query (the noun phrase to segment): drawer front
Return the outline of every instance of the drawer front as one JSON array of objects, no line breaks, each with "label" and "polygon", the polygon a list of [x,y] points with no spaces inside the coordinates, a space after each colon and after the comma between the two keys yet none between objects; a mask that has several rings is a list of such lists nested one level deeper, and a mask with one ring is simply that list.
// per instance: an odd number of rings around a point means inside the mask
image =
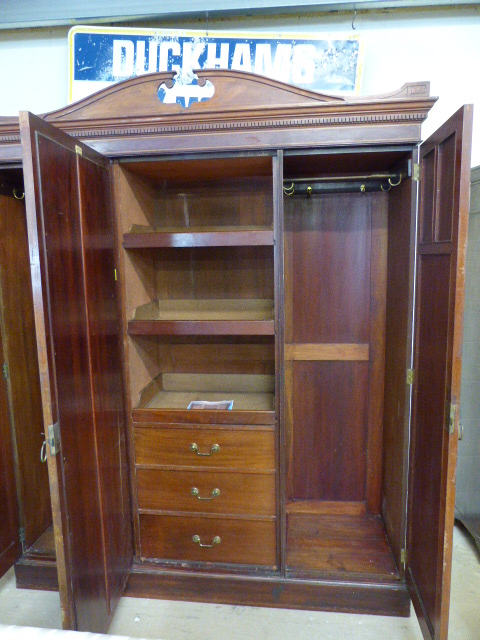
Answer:
[{"label": "drawer front", "polygon": [[224,472],[145,469],[137,469],[137,476],[139,509],[151,509],[167,511],[196,512],[275,516],[275,475],[271,473],[265,474],[253,473]]},{"label": "drawer front", "polygon": [[141,554],[143,558],[201,562],[213,562],[258,565],[274,567],[276,563],[276,521],[265,521],[226,519],[203,517],[140,515]]},{"label": "drawer front", "polygon": [[190,427],[186,428],[166,427],[146,427],[135,425],[135,432],[136,465],[154,465],[243,469],[273,470],[275,466],[275,452],[274,431],[265,429],[242,429]]}]

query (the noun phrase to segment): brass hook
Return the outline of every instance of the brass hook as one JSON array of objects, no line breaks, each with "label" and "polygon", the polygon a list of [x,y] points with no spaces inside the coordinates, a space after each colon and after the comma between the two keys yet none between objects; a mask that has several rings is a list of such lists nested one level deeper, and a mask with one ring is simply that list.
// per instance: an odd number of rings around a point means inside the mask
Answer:
[{"label": "brass hook", "polygon": [[291,186],[287,188],[288,187],[283,186],[283,191],[286,196],[292,196],[294,193],[294,183],[292,182]]},{"label": "brass hook", "polygon": [[24,199],[25,195],[25,194],[23,191],[19,197],[17,194],[17,190],[15,187],[13,190],[13,194],[15,198],[15,199],[20,200]]},{"label": "brass hook", "polygon": [[387,192],[391,190],[391,186],[393,186],[390,184],[390,180],[389,178],[388,183],[389,183],[386,189],[382,183],[381,188],[381,189],[383,192]]},{"label": "brass hook", "polygon": [[394,183],[391,178],[388,178],[388,181],[389,185],[394,187],[400,185],[400,184],[402,181],[402,174],[399,174],[398,182]]}]

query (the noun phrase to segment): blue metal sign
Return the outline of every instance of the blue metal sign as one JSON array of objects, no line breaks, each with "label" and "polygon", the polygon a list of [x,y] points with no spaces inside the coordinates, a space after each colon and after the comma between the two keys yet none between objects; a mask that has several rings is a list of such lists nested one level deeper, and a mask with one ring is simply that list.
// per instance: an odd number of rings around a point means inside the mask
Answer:
[{"label": "blue metal sign", "polygon": [[70,55],[70,100],[75,101],[116,82],[150,72],[175,71],[178,75],[173,90],[164,90],[159,97],[166,102],[178,102],[186,107],[193,101],[208,99],[214,93],[212,84],[201,87],[196,83],[193,70],[213,68],[233,69],[255,73],[311,90],[334,93],[358,93],[361,67],[361,50],[359,37],[330,38],[300,34],[283,34],[279,36],[255,33],[212,32],[111,28],[74,27],[69,33]]}]

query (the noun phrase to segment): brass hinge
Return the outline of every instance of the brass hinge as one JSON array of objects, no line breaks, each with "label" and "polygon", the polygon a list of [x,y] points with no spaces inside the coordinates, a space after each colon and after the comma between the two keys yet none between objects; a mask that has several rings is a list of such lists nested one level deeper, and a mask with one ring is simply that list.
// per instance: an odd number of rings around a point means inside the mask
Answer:
[{"label": "brass hinge", "polygon": [[450,403],[449,414],[449,434],[454,434],[455,430],[456,412],[457,407],[454,403]]},{"label": "brass hinge", "polygon": [[114,268],[114,280],[117,281],[117,270],[118,269]]},{"label": "brass hinge", "polygon": [[75,145],[75,153],[81,156],[83,155],[82,147],[78,146],[80,145]]},{"label": "brass hinge", "polygon": [[49,425],[47,431],[47,441],[50,449],[50,453],[53,457],[58,454],[60,450],[60,439],[59,424],[57,421],[56,423]]},{"label": "brass hinge", "polygon": [[420,164],[418,163],[414,163],[413,166],[413,175],[412,177],[414,181],[420,181]]},{"label": "brass hinge", "polygon": [[415,377],[415,373],[414,369],[407,369],[406,376],[406,384],[409,385],[413,385]]},{"label": "brass hinge", "polygon": [[7,380],[9,377],[9,368],[7,363],[4,363],[2,367],[2,373],[5,380]]},{"label": "brass hinge", "polygon": [[407,551],[404,547],[400,552],[400,559],[401,563],[405,569],[405,567],[407,562]]}]

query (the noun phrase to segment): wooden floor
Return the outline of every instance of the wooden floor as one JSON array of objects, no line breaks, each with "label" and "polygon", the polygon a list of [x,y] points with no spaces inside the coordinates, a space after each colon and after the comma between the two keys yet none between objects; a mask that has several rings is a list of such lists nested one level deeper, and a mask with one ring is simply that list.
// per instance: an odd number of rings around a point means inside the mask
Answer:
[{"label": "wooden floor", "polygon": [[26,555],[30,556],[34,556],[55,557],[55,547],[54,540],[53,525],[51,525],[35,542],[27,551]]},{"label": "wooden floor", "polygon": [[[296,513],[290,513],[287,520],[287,575],[291,577],[346,579],[358,579],[386,581],[397,581],[399,577],[380,516],[361,515],[357,516],[348,516]],[[25,556],[31,558],[55,558],[53,527],[51,525],[28,550]]]},{"label": "wooden floor", "polygon": [[341,578],[356,577],[363,574],[367,579],[389,580],[396,581],[399,577],[380,516],[344,516],[295,513],[288,515],[287,526],[287,574],[293,576],[297,574],[311,577],[328,575]]}]

